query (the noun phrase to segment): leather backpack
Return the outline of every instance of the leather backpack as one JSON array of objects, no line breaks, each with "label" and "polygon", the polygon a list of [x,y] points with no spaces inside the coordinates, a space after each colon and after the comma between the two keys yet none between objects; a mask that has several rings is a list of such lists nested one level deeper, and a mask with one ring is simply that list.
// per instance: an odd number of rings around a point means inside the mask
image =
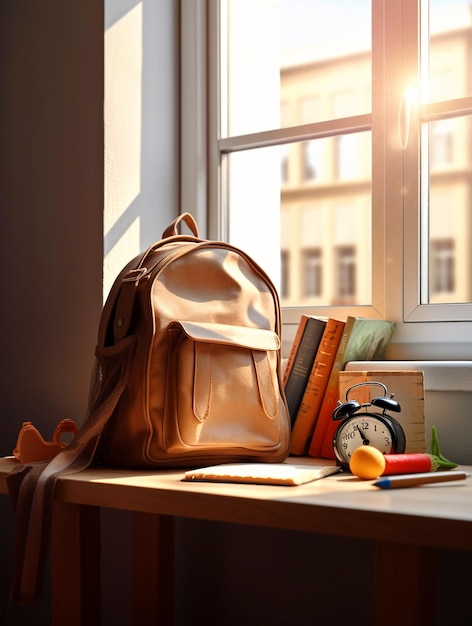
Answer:
[{"label": "leather backpack", "polygon": [[[163,238],[129,263],[118,276],[107,299],[101,317],[87,413],[84,423],[70,445],[48,462],[19,465],[8,477],[9,490],[16,513],[16,529],[13,598],[20,599],[37,599],[50,527],[50,516],[57,477],[87,468],[91,463],[154,470],[167,467],[188,468],[227,462],[282,462],[289,454],[290,420],[282,385],[281,366],[281,324],[278,294],[267,274],[245,253],[227,243],[200,239],[196,221],[186,212],[177,218],[163,233]],[[179,234],[179,227],[183,221],[192,234]]]}]

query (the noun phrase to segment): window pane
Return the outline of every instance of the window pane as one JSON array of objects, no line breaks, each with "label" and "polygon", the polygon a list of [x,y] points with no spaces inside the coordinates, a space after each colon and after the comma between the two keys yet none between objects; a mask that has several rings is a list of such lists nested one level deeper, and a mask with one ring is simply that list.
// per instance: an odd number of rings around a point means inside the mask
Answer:
[{"label": "window pane", "polygon": [[352,193],[347,195],[333,190],[333,194],[320,194],[304,195],[285,204],[282,192],[282,211],[287,217],[282,223],[290,222],[290,230],[282,229],[282,250],[291,257],[290,274],[286,273],[283,278],[288,281],[289,288],[282,287],[282,306],[331,306],[371,304],[371,249],[370,240],[371,226],[370,193]]},{"label": "window pane", "polygon": [[372,74],[371,67],[371,0],[335,0],[280,0],[281,15],[280,48],[281,103],[284,107],[284,115],[281,122],[283,126],[302,124],[363,114],[371,111]]},{"label": "window pane", "polygon": [[[223,4],[222,31],[228,55],[223,54],[221,66],[221,133],[223,156],[223,203],[231,242],[248,250],[270,274],[280,291],[283,306],[372,305],[371,281],[372,159],[370,115],[372,110],[371,0],[359,0],[355,3],[328,0],[228,0]],[[262,148],[270,132],[281,128],[287,129],[304,127],[302,133],[271,136],[268,143],[281,144]],[[349,119],[366,114],[361,133],[357,123],[349,124]],[[306,142],[294,139],[301,134],[307,137]],[[239,144],[242,135],[250,135]]]},{"label": "window pane", "polygon": [[472,116],[464,116],[423,124],[422,143],[422,159],[423,235],[422,245],[424,277],[423,281],[422,304],[453,303],[472,302],[472,278],[471,274],[472,258],[471,250],[472,236],[471,214],[472,192],[472,178],[471,161],[468,137],[472,131]]},{"label": "window pane", "polygon": [[[335,151],[338,144],[336,137],[319,140],[317,150],[324,154],[327,165],[318,179],[305,181],[302,155],[306,152],[304,142],[232,153],[227,158],[228,196],[231,243],[244,248],[267,270],[280,290],[282,306],[371,305],[371,228],[372,212],[370,168],[371,160],[370,133],[360,133],[355,135],[359,148],[355,161],[356,167],[349,181],[339,177],[335,165]],[[286,162],[291,176],[287,183],[281,175],[281,161]]]},{"label": "window pane", "polygon": [[282,284],[282,305],[287,306],[327,306],[371,304],[371,219],[371,132],[366,132],[290,144],[286,151],[290,175],[282,184],[280,199],[282,215],[281,246],[284,253],[291,259],[290,270],[284,271],[283,280],[289,281],[289,287]]},{"label": "window pane", "polygon": [[[471,254],[472,230],[470,215],[472,198],[472,159],[470,149],[470,140],[472,129],[472,116],[461,114],[453,109],[454,103],[445,104],[436,119],[429,119],[425,114],[421,129],[421,304],[462,303],[472,302]],[[423,0],[422,48],[421,65],[422,102],[432,104],[451,99],[468,97],[472,94],[470,75],[472,16],[469,3],[458,3],[454,0]]]},{"label": "window pane", "polygon": [[223,57],[224,95],[228,115],[222,120],[221,137],[228,137],[371,112],[371,0],[279,0],[227,0],[227,14],[223,15],[223,28],[227,31],[228,55]]},{"label": "window pane", "polygon": [[[284,274],[293,266],[290,249],[283,250],[280,245],[281,220],[280,203],[280,192],[283,175],[281,164],[285,157],[285,146],[276,146],[231,153],[223,160],[223,168],[226,175],[227,185],[225,186],[226,196],[222,202],[229,207],[228,216],[229,230],[228,234],[230,243],[243,249],[268,272],[277,287],[281,287],[281,269]],[[287,282],[283,288],[288,289]]]},{"label": "window pane", "polygon": [[458,0],[429,0],[429,71],[425,73],[428,79],[427,100],[431,102],[467,96],[472,94],[470,75],[471,41],[472,27],[472,15],[469,2],[458,2]]}]

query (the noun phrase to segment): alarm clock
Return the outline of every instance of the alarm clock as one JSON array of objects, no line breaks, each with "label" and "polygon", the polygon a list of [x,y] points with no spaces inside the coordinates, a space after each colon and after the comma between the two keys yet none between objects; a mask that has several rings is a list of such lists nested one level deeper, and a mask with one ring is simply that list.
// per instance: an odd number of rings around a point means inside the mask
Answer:
[{"label": "alarm clock", "polygon": [[[400,404],[394,400],[394,394],[388,395],[387,387],[382,382],[362,382],[351,386],[346,393],[346,402],[339,401],[332,414],[332,420],[341,420],[333,436],[333,447],[336,458],[344,468],[348,469],[351,456],[355,449],[363,445],[369,445],[374,447],[385,454],[404,453],[406,444],[405,433],[400,423],[387,412],[401,412]],[[372,398],[369,402],[361,404],[355,400],[349,399],[349,395],[352,390],[362,386],[377,386],[383,389],[384,395]]]}]

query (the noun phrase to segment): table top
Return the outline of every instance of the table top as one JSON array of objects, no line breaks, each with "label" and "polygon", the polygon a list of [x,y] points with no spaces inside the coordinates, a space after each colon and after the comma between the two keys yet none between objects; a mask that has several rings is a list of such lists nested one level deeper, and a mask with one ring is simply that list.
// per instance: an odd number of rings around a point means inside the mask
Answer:
[{"label": "table top", "polygon": [[[148,471],[99,467],[91,468],[74,475],[60,478],[56,490],[56,499],[62,502],[225,522],[254,525],[350,537],[463,550],[472,550],[472,466],[457,467],[471,474],[466,480],[389,490],[377,489],[371,480],[361,480],[348,473],[335,474],[316,481],[297,486],[254,485],[231,483],[190,482],[183,480],[185,470],[162,470]],[[9,457],[0,459],[0,493],[7,494],[6,477],[17,461]],[[288,458],[286,464],[324,466],[333,463],[322,459]]]}]

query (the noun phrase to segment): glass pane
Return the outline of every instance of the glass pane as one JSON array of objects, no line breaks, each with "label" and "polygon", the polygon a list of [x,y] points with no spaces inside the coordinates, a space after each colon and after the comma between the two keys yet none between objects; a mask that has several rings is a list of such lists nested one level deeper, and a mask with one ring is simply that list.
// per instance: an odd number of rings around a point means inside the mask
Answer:
[{"label": "glass pane", "polygon": [[425,74],[428,78],[428,84],[423,94],[424,101],[434,102],[449,99],[464,97],[472,94],[471,71],[470,59],[471,55],[472,15],[470,3],[456,0],[429,0],[429,55],[424,55],[425,59],[429,56],[429,66]]},{"label": "glass pane", "polygon": [[[472,301],[471,253],[472,233],[471,219],[472,187],[472,157],[470,151],[470,135],[472,131],[472,116],[456,116],[452,109],[450,114],[443,113],[442,119],[422,123],[421,140],[421,304],[467,303]],[[471,68],[470,60],[471,56],[472,14],[469,3],[459,3],[455,0],[423,0],[422,27],[422,101],[432,103],[444,100],[466,97],[472,95]]]},{"label": "glass pane", "polygon": [[232,153],[223,159],[223,168],[227,182],[225,200],[229,208],[227,213],[229,224],[229,239],[230,243],[244,250],[269,274],[279,291],[281,287],[280,228],[280,192],[283,175],[284,147],[276,146]]},{"label": "glass pane", "polygon": [[366,132],[314,140],[290,145],[285,157],[288,164],[286,177],[281,187],[281,208],[282,214],[281,247],[285,257],[290,258],[290,268],[283,268],[283,275],[289,284],[283,286],[282,305],[287,306],[300,306],[363,305],[371,303],[371,132]]},{"label": "glass pane", "polygon": [[293,306],[371,305],[371,132],[360,133],[234,153],[227,158],[229,186],[230,226],[230,239],[233,244],[243,246],[266,270],[275,268],[273,279],[280,289],[282,306]]},{"label": "glass pane", "polygon": [[453,303],[472,302],[472,228],[471,217],[472,195],[472,177],[470,148],[468,139],[472,131],[472,116],[463,116],[423,124],[422,143],[423,229],[423,239],[422,243],[424,276],[423,281],[422,304]]},{"label": "glass pane", "polygon": [[228,0],[228,14],[224,15],[222,27],[228,38],[228,58],[223,60],[223,67],[227,68],[226,93],[228,117],[221,130],[222,137],[238,135],[371,112],[371,0],[277,0]]}]

